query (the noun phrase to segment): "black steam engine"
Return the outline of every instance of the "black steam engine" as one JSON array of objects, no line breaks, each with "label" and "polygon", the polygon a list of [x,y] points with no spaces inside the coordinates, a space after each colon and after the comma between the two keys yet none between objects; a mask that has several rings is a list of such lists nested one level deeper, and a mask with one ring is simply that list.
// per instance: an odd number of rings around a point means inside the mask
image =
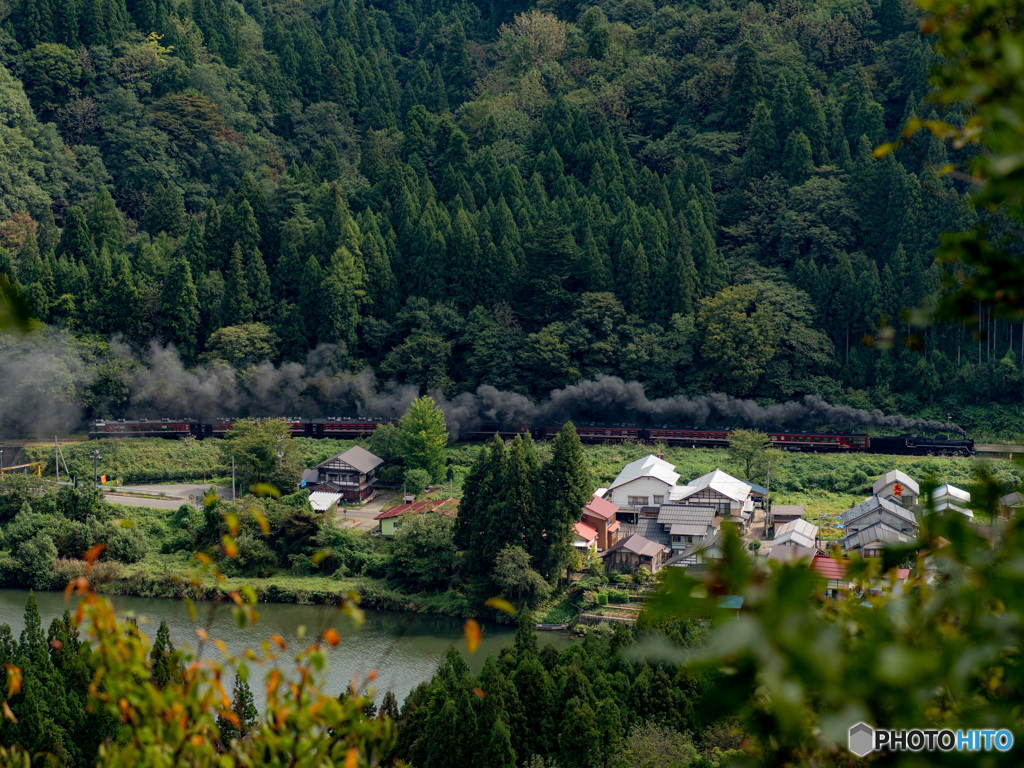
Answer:
[{"label": "black steam engine", "polygon": [[[766,433],[773,446],[783,450],[797,452],[853,452],[916,455],[974,455],[974,441],[967,438],[925,437],[914,435],[869,437],[865,434],[844,432],[808,432],[770,430]],[[682,447],[728,447],[732,428],[688,427],[669,425],[650,427],[582,423],[577,425],[577,432],[583,442],[594,443],[634,441],[665,444]],[[197,438],[224,437],[236,421],[233,417],[209,420],[188,419],[128,420],[103,420],[94,422],[89,433],[90,439],[104,438],[155,437],[174,439],[190,436]],[[292,437],[352,439],[367,437],[380,425],[391,422],[387,419],[368,417],[331,417],[317,419],[285,418]],[[519,434],[530,434],[535,440],[554,438],[562,425],[511,428],[492,422],[479,424],[459,436],[466,440],[487,440],[497,434],[507,439]]]}]

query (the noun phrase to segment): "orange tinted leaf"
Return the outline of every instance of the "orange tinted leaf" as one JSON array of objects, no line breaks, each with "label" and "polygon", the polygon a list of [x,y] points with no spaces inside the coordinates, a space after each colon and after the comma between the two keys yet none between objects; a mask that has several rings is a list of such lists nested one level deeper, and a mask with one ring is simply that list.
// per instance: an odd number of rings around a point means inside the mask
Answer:
[{"label": "orange tinted leaf", "polygon": [[196,631],[197,636],[204,642],[208,641],[209,637],[208,632],[202,628],[198,628]]},{"label": "orange tinted leaf", "polygon": [[7,674],[7,694],[8,698],[20,692],[22,684],[22,673],[19,667],[9,663],[3,665]]},{"label": "orange tinted leaf", "polygon": [[340,637],[338,632],[335,629],[331,628],[325,632],[324,637],[325,641],[332,647],[336,647],[340,641]]},{"label": "orange tinted leaf", "polygon": [[239,518],[233,513],[227,513],[224,518],[232,537],[237,537],[239,532]]},{"label": "orange tinted leaf", "polygon": [[206,553],[198,552],[194,554],[196,558],[202,565],[209,565],[212,563],[212,559]]},{"label": "orange tinted leaf", "polygon": [[464,631],[465,637],[468,649],[470,653],[475,653],[479,646],[482,635],[482,631],[478,623],[474,619],[470,619],[465,622]]},{"label": "orange tinted leaf", "polygon": [[286,643],[284,639],[281,635],[277,634],[271,634],[270,640],[278,646],[282,650],[286,650]]},{"label": "orange tinted leaf", "polygon": [[252,493],[257,496],[270,496],[274,498],[278,498],[281,496],[281,492],[273,485],[268,483],[258,483],[252,487]]},{"label": "orange tinted leaf", "polygon": [[269,534],[270,529],[268,519],[261,513],[257,511],[254,512],[254,516],[264,535]]},{"label": "orange tinted leaf", "polygon": [[88,549],[83,558],[90,567],[95,562],[105,549],[106,545],[102,543],[98,543]]},{"label": "orange tinted leaf", "polygon": [[486,692],[479,688],[473,688],[472,691],[473,694],[482,699],[488,696]]},{"label": "orange tinted leaf", "polygon": [[238,553],[237,546],[233,538],[228,535],[223,535],[222,541],[225,554],[227,557],[233,559],[237,557]]},{"label": "orange tinted leaf", "polygon": [[358,751],[354,748],[348,749],[345,759],[344,768],[357,768],[359,760]]},{"label": "orange tinted leaf", "polygon": [[2,704],[2,708],[4,716],[13,723],[17,724],[18,720],[10,708],[7,702],[5,700]]},{"label": "orange tinted leaf", "polygon": [[330,552],[327,550],[320,550],[316,552],[310,557],[312,561],[315,565],[319,565],[325,558],[329,556]]},{"label": "orange tinted leaf", "polygon": [[513,605],[509,601],[502,598],[495,597],[488,599],[485,603],[486,606],[502,611],[510,615],[516,615],[517,611]]}]

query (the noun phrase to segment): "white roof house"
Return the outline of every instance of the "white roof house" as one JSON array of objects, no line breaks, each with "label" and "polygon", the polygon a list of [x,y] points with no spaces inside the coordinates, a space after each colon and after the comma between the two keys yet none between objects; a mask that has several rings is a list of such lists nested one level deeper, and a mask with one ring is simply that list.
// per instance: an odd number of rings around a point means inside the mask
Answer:
[{"label": "white roof house", "polygon": [[965,506],[970,503],[971,499],[970,493],[964,490],[948,484],[939,487],[934,490],[930,496],[937,509],[939,504],[945,503],[955,506]]},{"label": "white roof house", "polygon": [[910,505],[916,504],[920,494],[920,489],[918,483],[904,473],[898,470],[892,470],[874,482],[872,489],[873,495],[888,499],[895,502]]},{"label": "white roof house", "polygon": [[774,540],[772,544],[773,548],[779,546],[796,546],[808,548],[815,547],[819,528],[805,519],[798,519],[783,524],[777,527]]},{"label": "white roof house", "polygon": [[745,522],[750,517],[754,505],[751,485],[717,469],[712,472],[692,480],[686,486],[674,486],[669,493],[669,499],[672,504],[681,504],[690,505],[694,504],[715,506],[723,517],[742,518]]},{"label": "white roof house", "polygon": [[309,502],[311,507],[318,512],[326,512],[336,505],[343,496],[339,493],[335,493],[323,491],[315,491],[310,493]]},{"label": "white roof house", "polygon": [[610,500],[621,507],[659,506],[667,501],[669,490],[678,482],[679,476],[672,464],[653,455],[649,455],[626,465],[611,484],[605,496],[610,495]]}]

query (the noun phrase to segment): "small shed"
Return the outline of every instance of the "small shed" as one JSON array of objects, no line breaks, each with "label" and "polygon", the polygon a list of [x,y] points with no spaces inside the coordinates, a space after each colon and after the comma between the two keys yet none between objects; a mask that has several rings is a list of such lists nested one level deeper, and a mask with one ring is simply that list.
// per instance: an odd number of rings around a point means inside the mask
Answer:
[{"label": "small shed", "polygon": [[392,507],[377,515],[374,519],[378,521],[380,534],[385,537],[393,537],[399,529],[403,517],[410,515],[428,513],[438,513],[453,517],[457,516],[459,501],[452,498],[402,504]]},{"label": "small shed", "polygon": [[336,513],[338,503],[342,498],[341,494],[329,491],[324,491],[316,490],[310,493],[309,501],[310,505],[315,511],[328,514],[332,514]]},{"label": "small shed", "polygon": [[1000,512],[1001,516],[1008,518],[1018,514],[1024,507],[1024,494],[1020,491],[1015,491],[1000,498]]},{"label": "small shed", "polygon": [[598,532],[596,529],[584,522],[576,522],[574,526],[575,537],[573,546],[581,550],[588,550],[596,552],[598,548]]},{"label": "small shed", "polygon": [[805,515],[806,507],[802,505],[790,505],[772,504],[770,510],[771,515],[769,524],[778,526],[801,518]]}]

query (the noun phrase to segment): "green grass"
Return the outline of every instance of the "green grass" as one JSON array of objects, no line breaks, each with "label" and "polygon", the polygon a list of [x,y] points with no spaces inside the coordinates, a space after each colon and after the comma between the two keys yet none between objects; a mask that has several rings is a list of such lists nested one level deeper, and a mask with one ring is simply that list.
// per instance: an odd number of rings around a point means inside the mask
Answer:
[{"label": "green grass", "polygon": [[555,624],[568,623],[575,620],[579,612],[579,606],[575,600],[568,595],[558,595],[545,606],[541,606],[535,614],[536,623]]}]

